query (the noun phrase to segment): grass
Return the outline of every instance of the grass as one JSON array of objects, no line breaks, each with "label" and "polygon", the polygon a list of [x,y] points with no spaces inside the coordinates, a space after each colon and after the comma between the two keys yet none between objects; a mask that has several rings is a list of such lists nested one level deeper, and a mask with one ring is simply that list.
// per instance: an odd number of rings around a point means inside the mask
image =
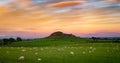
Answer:
[{"label": "grass", "polygon": [[15,42],[8,46],[17,47],[38,47],[51,46],[55,46],[68,45],[76,43],[84,43],[88,40],[84,38],[79,39],[81,38],[67,38],[66,40],[66,38],[54,40],[55,39],[46,38],[42,38],[44,39],[36,39],[28,41],[19,42]]},{"label": "grass", "polygon": [[[84,42],[88,39],[75,39],[77,40],[73,39],[72,41],[69,37],[69,39],[56,40],[48,39],[40,39],[28,41],[13,43],[9,46],[4,47],[0,47],[0,63],[120,63],[120,44],[116,43],[86,43]],[[24,60],[20,61],[17,59],[21,56],[24,56],[25,58]],[[38,60],[39,58],[41,59],[40,61]],[[70,53],[73,52],[73,54]]]}]

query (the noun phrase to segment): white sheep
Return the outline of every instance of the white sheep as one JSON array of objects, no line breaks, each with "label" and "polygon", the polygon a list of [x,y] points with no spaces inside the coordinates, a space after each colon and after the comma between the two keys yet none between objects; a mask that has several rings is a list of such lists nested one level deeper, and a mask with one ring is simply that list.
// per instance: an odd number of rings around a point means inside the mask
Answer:
[{"label": "white sheep", "polygon": [[23,56],[21,56],[17,59],[20,60],[24,60],[25,57]]}]

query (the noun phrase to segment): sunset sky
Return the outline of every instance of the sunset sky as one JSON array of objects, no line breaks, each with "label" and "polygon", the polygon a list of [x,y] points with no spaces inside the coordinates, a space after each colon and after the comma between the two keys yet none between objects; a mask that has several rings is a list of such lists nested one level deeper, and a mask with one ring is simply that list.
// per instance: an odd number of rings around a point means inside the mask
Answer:
[{"label": "sunset sky", "polygon": [[36,38],[43,37],[47,36],[56,31],[61,31],[65,33],[70,33],[74,34],[78,36],[85,37],[97,36],[98,37],[120,37],[120,0],[0,0],[0,37],[16,37],[18,36],[26,38]]}]

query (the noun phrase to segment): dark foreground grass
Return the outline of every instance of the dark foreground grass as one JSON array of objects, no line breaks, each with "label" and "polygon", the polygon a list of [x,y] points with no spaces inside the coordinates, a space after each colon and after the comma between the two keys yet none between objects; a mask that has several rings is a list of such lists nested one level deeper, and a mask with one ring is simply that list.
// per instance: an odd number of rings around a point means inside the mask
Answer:
[{"label": "dark foreground grass", "polygon": [[[50,46],[45,45],[47,46],[35,47],[0,47],[0,63],[120,63],[120,44],[110,43],[69,43],[69,44]],[[17,59],[21,56],[24,56],[25,58],[24,60],[20,61]],[[37,60],[40,59],[42,60]]]}]

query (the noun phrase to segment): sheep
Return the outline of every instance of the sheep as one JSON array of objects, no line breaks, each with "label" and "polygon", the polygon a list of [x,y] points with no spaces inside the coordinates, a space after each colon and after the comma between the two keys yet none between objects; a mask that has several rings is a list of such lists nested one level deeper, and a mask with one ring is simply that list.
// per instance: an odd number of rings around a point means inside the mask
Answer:
[{"label": "sheep", "polygon": [[24,56],[20,56],[18,59],[19,61],[20,59],[20,61],[25,59],[25,57]]}]

